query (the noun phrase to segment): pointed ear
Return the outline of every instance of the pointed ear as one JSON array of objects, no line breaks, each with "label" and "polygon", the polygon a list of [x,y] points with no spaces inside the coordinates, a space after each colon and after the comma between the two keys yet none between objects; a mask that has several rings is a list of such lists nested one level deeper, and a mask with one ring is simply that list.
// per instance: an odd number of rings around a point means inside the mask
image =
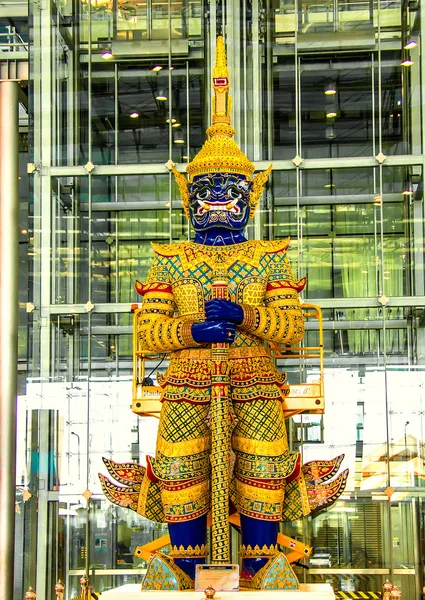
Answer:
[{"label": "pointed ear", "polygon": [[180,194],[182,201],[184,212],[188,220],[190,218],[189,207],[189,182],[187,178],[184,174],[179,172],[175,167],[173,163],[172,166],[169,167],[174,176],[179,189]]},{"label": "pointed ear", "polygon": [[249,201],[250,209],[250,217],[253,218],[258,205],[259,200],[264,190],[266,184],[269,178],[270,173],[272,169],[272,165],[270,165],[267,170],[259,173],[252,181],[252,188],[250,194]]}]

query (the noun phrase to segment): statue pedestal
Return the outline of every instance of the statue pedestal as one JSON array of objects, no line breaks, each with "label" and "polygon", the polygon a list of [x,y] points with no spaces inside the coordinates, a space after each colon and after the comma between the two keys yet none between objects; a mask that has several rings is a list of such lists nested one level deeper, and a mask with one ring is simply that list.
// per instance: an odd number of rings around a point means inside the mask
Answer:
[{"label": "statue pedestal", "polygon": [[[284,591],[280,590],[270,591],[262,591],[216,592],[215,600],[272,600],[280,598],[284,596],[285,600],[335,600],[335,596],[331,586],[328,584],[300,584],[300,589],[295,591]],[[182,599],[193,600],[201,600],[204,596],[203,592],[187,591],[141,591],[140,584],[128,584],[102,593],[102,597],[107,600],[176,600],[179,594]]]}]

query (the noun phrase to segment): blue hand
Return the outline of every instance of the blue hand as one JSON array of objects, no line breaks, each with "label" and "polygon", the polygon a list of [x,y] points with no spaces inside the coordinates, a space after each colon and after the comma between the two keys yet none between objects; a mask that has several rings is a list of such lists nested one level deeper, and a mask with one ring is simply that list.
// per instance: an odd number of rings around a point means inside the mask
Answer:
[{"label": "blue hand", "polygon": [[210,321],[214,321],[227,320],[237,325],[241,324],[244,318],[244,313],[243,308],[236,303],[231,301],[219,299],[213,299],[205,303],[205,310],[207,322]]},{"label": "blue hand", "polygon": [[221,343],[223,342],[232,343],[235,336],[235,324],[231,322],[221,320],[212,322],[194,323],[192,326],[192,336],[196,343]]}]

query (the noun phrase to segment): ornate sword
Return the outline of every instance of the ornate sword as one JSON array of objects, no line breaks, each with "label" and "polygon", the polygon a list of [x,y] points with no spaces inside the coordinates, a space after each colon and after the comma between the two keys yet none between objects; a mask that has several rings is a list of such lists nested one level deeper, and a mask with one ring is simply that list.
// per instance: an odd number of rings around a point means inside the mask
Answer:
[{"label": "ornate sword", "polygon": [[[212,347],[212,357],[213,365],[211,399],[211,423],[212,449],[211,454],[212,480],[212,563],[230,563],[229,515],[229,473],[230,439],[229,378],[228,352],[229,343],[214,343]],[[213,278],[211,299],[228,299],[227,272],[222,263],[222,258],[219,253],[217,260],[217,265],[213,273]]]}]

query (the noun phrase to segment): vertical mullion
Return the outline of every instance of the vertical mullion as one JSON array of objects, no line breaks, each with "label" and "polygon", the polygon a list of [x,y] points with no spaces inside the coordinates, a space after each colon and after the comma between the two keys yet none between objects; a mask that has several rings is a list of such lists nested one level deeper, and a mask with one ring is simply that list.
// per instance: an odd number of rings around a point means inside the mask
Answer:
[{"label": "vertical mullion", "polygon": [[[168,0],[168,98],[169,106],[168,117],[169,121],[168,125],[169,137],[169,160],[172,161],[173,155],[173,143],[172,120],[172,104],[173,100],[172,93],[172,33],[171,8],[171,0]],[[168,209],[169,215],[169,240],[171,244],[173,240],[172,223],[172,174],[170,170],[168,179],[169,189]]]},{"label": "vertical mullion", "polygon": [[[189,61],[186,61],[186,97],[187,113],[186,118],[187,122],[186,133],[187,138],[186,143],[186,148],[187,148],[186,152],[187,160],[186,158],[187,164],[190,160],[190,100],[190,80]],[[187,223],[187,239],[190,240],[190,221],[188,218]]]}]

